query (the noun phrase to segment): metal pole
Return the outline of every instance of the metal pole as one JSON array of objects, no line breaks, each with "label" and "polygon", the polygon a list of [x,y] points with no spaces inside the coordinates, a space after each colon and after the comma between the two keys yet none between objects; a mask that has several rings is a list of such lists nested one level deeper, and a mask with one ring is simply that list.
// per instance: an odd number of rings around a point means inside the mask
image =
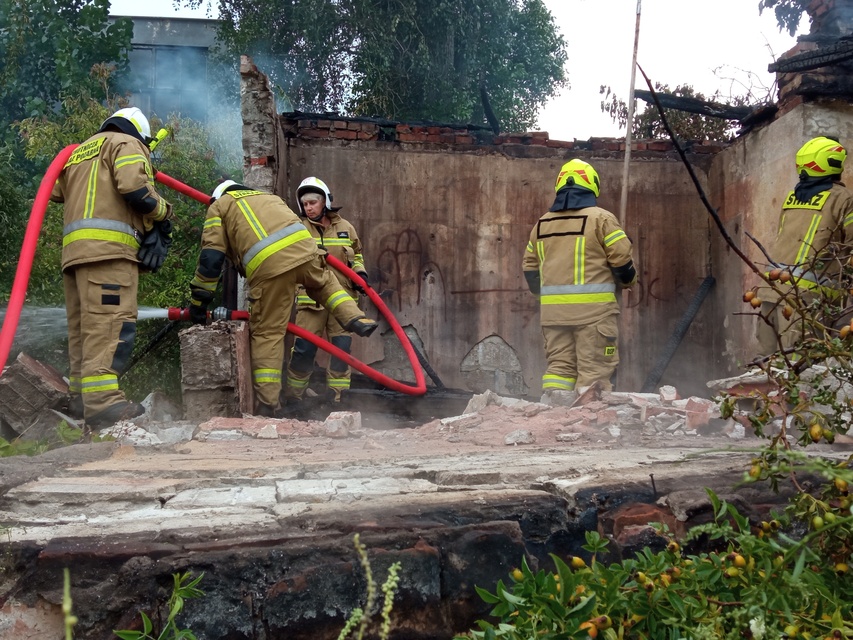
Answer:
[{"label": "metal pole", "polygon": [[622,188],[619,215],[620,224],[624,229],[626,218],[629,172],[631,152],[632,136],[632,126],[634,113],[635,95],[635,82],[641,14],[641,0],[637,0],[635,34],[630,80],[630,85],[628,102],[627,123],[627,130],[625,140],[626,145],[624,162]]}]

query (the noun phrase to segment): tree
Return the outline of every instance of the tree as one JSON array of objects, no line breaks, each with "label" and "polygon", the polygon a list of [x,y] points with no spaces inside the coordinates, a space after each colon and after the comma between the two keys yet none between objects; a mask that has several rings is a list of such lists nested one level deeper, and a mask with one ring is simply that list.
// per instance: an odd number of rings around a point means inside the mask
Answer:
[{"label": "tree", "polygon": [[[736,132],[738,125],[729,120],[671,109],[664,109],[665,116],[675,134],[683,139],[705,141],[729,141]],[[638,138],[667,138],[668,136],[661,121],[656,105],[648,102],[641,112],[635,111],[632,126],[632,135]],[[604,97],[601,103],[601,110],[609,115],[622,128],[627,124],[627,104],[614,93],[610,87],[602,86],[599,91]],[[696,91],[689,85],[680,85],[671,90],[666,84],[654,83],[656,92],[711,101],[721,100],[719,91],[709,98]],[[723,99],[729,106],[743,106],[748,104],[746,97],[736,96]]]},{"label": "tree", "polygon": [[[248,53],[262,66],[295,108],[311,111],[329,111],[394,119],[484,122],[490,107],[504,130],[523,130],[535,125],[539,107],[565,84],[566,44],[541,0],[219,0],[220,38],[232,58],[239,53]],[[198,7],[203,0],[183,0],[187,5]]]},{"label": "tree", "polygon": [[15,124],[25,118],[45,115],[57,111],[64,96],[72,92],[87,93],[103,92],[125,66],[132,33],[130,20],[120,20],[111,24],[108,19],[109,0],[0,0],[0,137],[0,168],[3,178],[0,185],[0,301],[9,295],[30,206],[42,174],[51,158],[34,161],[26,158]]},{"label": "tree", "polygon": [[773,8],[780,30],[785,29],[791,36],[795,35],[798,26],[803,13],[806,12],[809,0],[760,0],[759,5],[759,13],[762,13],[764,9],[769,9]]},{"label": "tree", "polygon": [[95,64],[112,63],[119,72],[125,68],[132,35],[132,22],[124,18],[111,24],[108,19],[109,0],[0,0],[0,55],[4,63],[0,70],[0,127],[6,133],[10,123],[28,117],[43,114],[55,108],[62,92],[74,88],[94,89],[98,80],[89,73]]}]

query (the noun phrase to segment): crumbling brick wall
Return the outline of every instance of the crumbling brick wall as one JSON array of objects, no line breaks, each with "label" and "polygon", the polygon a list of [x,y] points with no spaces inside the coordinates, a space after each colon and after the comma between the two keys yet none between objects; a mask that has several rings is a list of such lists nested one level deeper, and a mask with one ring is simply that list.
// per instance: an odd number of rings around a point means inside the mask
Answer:
[{"label": "crumbling brick wall", "polygon": [[[465,389],[473,375],[463,358],[485,339],[495,335],[516,354],[524,383],[535,395],[545,365],[536,299],[529,293],[522,277],[521,262],[531,227],[552,203],[554,179],[563,163],[576,156],[593,163],[603,180],[599,205],[618,214],[625,144],[621,139],[551,140],[546,131],[496,135],[483,126],[425,123],[402,123],[373,118],[345,118],[328,114],[283,113],[277,118],[277,156],[265,166],[278,168],[274,189],[295,209],[295,189],[306,176],[315,175],[326,181],[343,213],[359,230],[371,281],[402,325],[410,327],[422,342],[428,360],[447,386]],[[659,384],[674,384],[688,393],[703,393],[705,380],[735,374],[754,351],[754,318],[733,315],[743,310],[739,301],[749,271],[726,249],[684,166],[668,140],[634,140],[625,227],[634,244],[640,279],[635,289],[622,295],[620,389],[639,389],[708,274],[718,282],[689,329]],[[748,244],[744,232],[756,228],[769,243],[778,213],[778,198],[789,183],[787,156],[802,144],[803,129],[795,126],[802,104],[773,123],[737,140],[733,146],[691,143],[686,151],[696,175],[739,243]],[[369,363],[384,361],[383,339],[355,340],[354,355]],[[518,372],[495,371],[496,379],[505,380]],[[247,122],[243,134],[255,129]],[[247,168],[257,159],[246,157]],[[365,303],[372,317],[378,313]]]}]

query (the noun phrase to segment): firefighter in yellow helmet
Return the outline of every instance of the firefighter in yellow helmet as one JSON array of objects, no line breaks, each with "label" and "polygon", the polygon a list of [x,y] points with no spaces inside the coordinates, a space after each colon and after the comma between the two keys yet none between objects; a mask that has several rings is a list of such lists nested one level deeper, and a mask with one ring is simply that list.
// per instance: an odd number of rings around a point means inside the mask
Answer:
[{"label": "firefighter in yellow helmet", "polygon": [[365,317],[355,302],[326,266],[316,242],[299,218],[278,196],[252,189],[227,179],[214,190],[202,233],[201,250],[195,275],[190,284],[191,292],[190,316],[194,323],[203,324],[207,322],[207,308],[213,298],[226,257],[247,280],[250,321],[250,347],[256,415],[271,417],[279,412],[284,356],[284,337],[291,314],[295,288],[301,284],[310,298],[325,307],[345,329],[366,338],[379,326],[374,320]]},{"label": "firefighter in yellow helmet", "polygon": [[[795,166],[799,179],[793,190],[789,192],[782,206],[775,243],[770,254],[774,262],[770,269],[779,269],[791,275],[786,283],[776,283],[785,293],[794,289],[807,301],[819,295],[842,302],[844,288],[839,281],[841,266],[849,262],[853,243],[853,195],[840,180],[847,154],[844,147],[834,138],[820,136],[807,141],[798,151],[795,158]],[[787,303],[772,291],[762,291],[762,313],[771,320],[772,327],[759,320],[759,343],[764,354],[774,353],[778,348],[789,349],[804,335],[797,314],[786,314]]]},{"label": "firefighter in yellow helmet", "polygon": [[140,270],[156,271],[162,264],[171,241],[171,206],[154,190],[149,145],[151,141],[149,121],[137,107],[118,110],[103,122],[98,132],[76,148],[65,165],[52,191],[51,200],[64,204],[63,248],[61,262],[68,324],[71,404],[69,411],[75,417],[83,417],[90,428],[99,429],[142,414],[145,408],[127,400],[118,383],[118,377],[128,364],[136,333],[138,276]]},{"label": "firefighter in yellow helmet", "polygon": [[617,317],[620,311],[616,296],[617,287],[631,287],[637,277],[632,258],[632,244],[614,215],[596,204],[600,191],[599,175],[590,164],[574,158],[563,165],[557,178],[555,202],[533,227],[523,260],[523,272],[531,292],[539,296],[541,321],[548,365],[541,382],[546,396],[552,391],[570,391],[599,382],[606,391],[612,388],[610,380],[619,362]]},{"label": "firefighter in yellow helmet", "polygon": [[[320,248],[349,266],[366,281],[368,276],[365,268],[361,242],[354,227],[337,212],[341,209],[332,205],[332,195],[326,183],[316,177],[307,177],[298,187],[296,193],[300,214],[306,226]],[[297,313],[295,324],[318,336],[325,334],[330,343],[349,354],[353,338],[328,311],[308,296],[302,286],[296,291]],[[309,383],[313,370],[317,347],[303,338],[296,337],[288,366],[285,396],[287,401],[299,401]],[[326,370],[326,384],[333,401],[339,402],[344,391],[350,388],[351,371],[349,365],[332,356]],[[349,296],[356,297],[356,286],[344,275],[335,271],[338,280]]]}]

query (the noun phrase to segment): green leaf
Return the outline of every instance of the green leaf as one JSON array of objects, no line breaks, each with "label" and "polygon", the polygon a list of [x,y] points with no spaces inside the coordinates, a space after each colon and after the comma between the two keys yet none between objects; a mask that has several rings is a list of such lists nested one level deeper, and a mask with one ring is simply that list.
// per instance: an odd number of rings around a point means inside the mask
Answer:
[{"label": "green leaf", "polygon": [[153,624],[149,618],[144,612],[140,612],[143,622],[143,631],[144,635],[150,635],[153,629]]},{"label": "green leaf", "polygon": [[504,589],[501,589],[500,593],[500,597],[504,600],[514,605],[519,606],[526,604],[527,600],[524,598],[516,596],[508,592]]},{"label": "green leaf", "polygon": [[792,579],[797,580],[802,573],[805,565],[806,557],[806,550],[807,549],[803,548],[798,558],[795,566],[792,572]]},{"label": "green leaf", "polygon": [[682,618],[686,619],[687,617],[686,610],[684,604],[684,602],[681,597],[671,590],[667,590],[666,597],[669,602]]},{"label": "green leaf", "polygon": [[495,604],[501,601],[497,596],[492,594],[488,591],[480,587],[475,585],[475,590],[482,600],[490,604]]},{"label": "green leaf", "polygon": [[589,596],[583,599],[574,607],[568,611],[567,615],[573,617],[581,617],[588,616],[594,609],[596,602],[596,597],[594,596]]}]

